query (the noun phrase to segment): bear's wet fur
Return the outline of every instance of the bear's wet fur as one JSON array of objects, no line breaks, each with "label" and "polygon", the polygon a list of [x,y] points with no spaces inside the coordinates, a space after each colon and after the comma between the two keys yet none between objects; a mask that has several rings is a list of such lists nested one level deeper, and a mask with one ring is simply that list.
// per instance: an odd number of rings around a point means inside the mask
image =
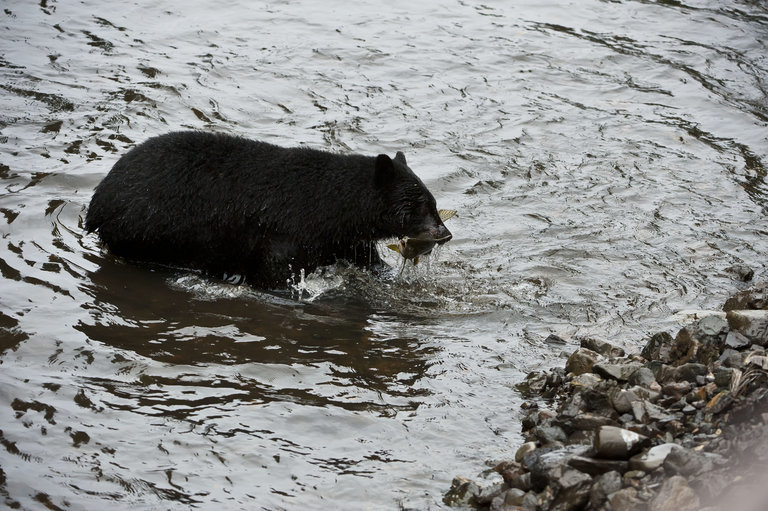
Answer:
[{"label": "bear's wet fur", "polygon": [[394,159],[382,154],[375,157],[339,154],[307,148],[288,148],[228,135],[193,131],[168,133],[145,141],[122,156],[95,190],[86,217],[86,231],[97,233],[113,254],[129,259],[198,269],[212,275],[237,274],[245,276],[248,283],[264,287],[281,287],[302,268],[307,272],[344,258],[362,267],[381,264],[375,241],[395,237],[451,238],[438,215],[434,197],[407,164],[404,155],[398,152]]}]

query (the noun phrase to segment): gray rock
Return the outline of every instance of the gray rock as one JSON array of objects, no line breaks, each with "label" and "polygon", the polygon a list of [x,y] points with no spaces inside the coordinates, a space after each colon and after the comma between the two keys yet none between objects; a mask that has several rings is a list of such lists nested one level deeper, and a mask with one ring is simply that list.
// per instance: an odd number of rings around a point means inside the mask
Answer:
[{"label": "gray rock", "polygon": [[736,331],[732,330],[726,335],[725,345],[731,348],[739,349],[743,349],[747,347],[752,343],[747,337]]},{"label": "gray rock", "polygon": [[681,381],[696,382],[697,376],[706,376],[708,372],[707,365],[696,363],[685,363],[676,368],[674,377],[675,381]]},{"label": "gray rock", "polygon": [[524,461],[524,465],[528,467],[530,471],[532,489],[539,492],[546,488],[548,484],[562,476],[564,470],[570,457],[577,455],[584,456],[589,450],[589,446],[571,446],[553,450],[540,448],[525,456]]},{"label": "gray rock", "polygon": [[521,506],[526,493],[520,489],[512,488],[500,494],[491,501],[490,510],[493,511],[501,511],[509,507]]},{"label": "gray rock", "polygon": [[622,482],[621,473],[614,471],[609,471],[595,478],[590,493],[589,501],[592,509],[598,509],[607,499],[608,495],[618,491],[622,488]]},{"label": "gray rock", "polygon": [[615,419],[619,418],[610,399],[610,394],[614,392],[617,384],[614,380],[607,380],[592,388],[586,389],[581,393],[587,408],[586,411],[598,414]]},{"label": "gray rock", "polygon": [[708,472],[727,462],[723,456],[713,453],[708,453],[683,448],[679,449],[672,449],[666,458],[663,464],[666,475],[680,475],[686,477],[695,476],[703,472]]},{"label": "gray rock", "polygon": [[506,489],[503,483],[496,483],[482,488],[475,498],[475,503],[479,506],[486,506],[490,505],[493,500],[498,496]]},{"label": "gray rock", "polygon": [[593,445],[595,432],[591,430],[577,430],[570,434],[566,443],[569,445],[578,444],[589,445]]},{"label": "gray rock", "polygon": [[654,334],[642,350],[641,355],[647,360],[657,360],[666,364],[670,363],[670,352],[674,344],[674,339],[666,332]]},{"label": "gray rock", "polygon": [[528,491],[524,497],[522,502],[521,507],[527,510],[536,510],[538,507],[538,499],[536,494],[532,491]]},{"label": "gray rock", "polygon": [[573,377],[571,381],[571,385],[578,387],[587,387],[591,388],[597,385],[604,380],[594,373],[589,372]]},{"label": "gray rock", "polygon": [[621,414],[627,413],[632,411],[632,403],[643,399],[631,390],[617,389],[617,391],[611,394],[610,399],[615,410]]},{"label": "gray rock", "polygon": [[533,430],[535,436],[544,446],[558,442],[563,443],[567,441],[568,436],[562,428],[558,426],[544,425],[540,425]]},{"label": "gray rock", "polygon": [[649,368],[645,367],[640,367],[639,369],[631,374],[628,379],[629,384],[643,387],[647,387],[656,382],[654,374]]},{"label": "gray rock", "polygon": [[604,378],[609,378],[621,382],[626,382],[634,372],[643,367],[643,365],[635,362],[624,364],[597,363],[593,366],[592,371]]},{"label": "gray rock", "polygon": [[555,480],[552,485],[555,491],[555,498],[548,508],[551,511],[569,511],[582,509],[589,498],[592,479],[589,475],[574,469],[568,468],[563,471],[562,476]]},{"label": "gray rock", "polygon": [[580,456],[574,456],[567,461],[571,467],[593,476],[600,475],[609,472],[614,472],[622,474],[628,470],[628,462],[621,460],[611,460]]},{"label": "gray rock", "polygon": [[518,390],[524,395],[538,395],[543,392],[547,384],[548,378],[546,374],[538,371],[533,371],[527,375],[524,381],[517,385]]},{"label": "gray rock", "polygon": [[686,479],[681,476],[673,476],[663,482],[662,486],[658,494],[651,500],[649,508],[655,511],[693,511],[699,509],[699,499],[688,485]]},{"label": "gray rock", "polygon": [[714,380],[716,385],[721,388],[729,388],[734,374],[734,368],[722,367],[722,366],[714,369],[713,373],[715,380]]},{"label": "gray rock", "polygon": [[727,313],[727,322],[731,329],[746,338],[753,343],[763,346],[768,345],[768,310],[732,310]]},{"label": "gray rock", "polygon": [[627,487],[617,491],[609,495],[607,500],[610,507],[610,509],[616,510],[627,511],[636,509],[643,503],[637,497],[637,490],[631,487]]},{"label": "gray rock", "polygon": [[682,447],[677,444],[671,443],[664,443],[651,448],[646,452],[631,457],[629,461],[629,466],[631,470],[641,470],[645,472],[650,472],[662,466],[667,457],[673,449],[681,449]]},{"label": "gray rock", "polygon": [[605,425],[618,426],[618,423],[613,419],[596,414],[588,413],[584,413],[579,415],[578,415],[569,421],[570,427],[577,430],[586,430],[591,431]]},{"label": "gray rock", "polygon": [[636,421],[640,423],[647,424],[653,422],[667,422],[675,419],[677,417],[669,413],[663,408],[646,401],[640,400],[632,403],[632,411]]},{"label": "gray rock", "polygon": [[565,367],[566,371],[577,376],[582,374],[591,372],[593,366],[600,357],[600,354],[587,348],[580,348],[571,354],[566,363]]},{"label": "gray rock", "polygon": [[655,378],[660,384],[664,385],[668,383],[675,382],[677,374],[676,372],[676,368],[666,364],[662,364],[656,368],[655,373]]},{"label": "gray rock", "polygon": [[477,497],[480,493],[480,487],[473,481],[463,477],[458,476],[453,479],[451,488],[443,498],[443,502],[450,506],[475,506]]},{"label": "gray rock", "polygon": [[738,351],[734,349],[726,348],[723,352],[718,360],[723,365],[727,367],[736,368],[740,369],[743,365],[744,360],[748,353]]},{"label": "gray rock", "polygon": [[675,399],[679,399],[686,395],[691,389],[693,385],[689,382],[671,382],[666,384],[662,388],[662,393],[667,396],[674,397]]},{"label": "gray rock", "polygon": [[728,331],[728,323],[721,315],[711,315],[703,318],[694,324],[696,327],[696,334],[700,340],[705,337],[721,337]]},{"label": "gray rock", "polygon": [[580,346],[598,353],[603,356],[609,358],[622,357],[626,354],[623,349],[615,346],[605,341],[592,338],[582,338],[580,341]]},{"label": "gray rock", "polygon": [[530,472],[525,472],[514,477],[510,479],[507,483],[510,488],[515,488],[520,489],[526,492],[531,490],[532,487],[531,482],[531,476]]},{"label": "gray rock", "polygon": [[559,411],[559,417],[564,419],[573,418],[587,410],[588,406],[582,393],[575,393],[563,403]]},{"label": "gray rock", "polygon": [[537,444],[534,442],[526,442],[517,449],[515,456],[515,462],[521,462],[526,455],[532,452],[537,448]]},{"label": "gray rock", "polygon": [[675,344],[670,353],[671,362],[676,365],[688,362],[696,362],[708,365],[717,360],[724,346],[726,336],[728,329],[728,322],[723,318],[716,315],[707,316],[692,324],[685,327],[679,331],[675,339]]},{"label": "gray rock", "polygon": [[623,480],[628,481],[635,479],[640,479],[646,476],[647,475],[645,471],[639,470],[629,470],[623,474]]},{"label": "gray rock", "polygon": [[635,432],[620,428],[611,426],[602,426],[598,431],[595,438],[594,447],[595,457],[606,459],[616,459],[625,460],[633,454],[643,448],[648,440],[648,438]]},{"label": "gray rock", "polygon": [[535,427],[540,423],[539,414],[537,409],[532,409],[524,416],[521,422],[522,431],[527,431]]}]

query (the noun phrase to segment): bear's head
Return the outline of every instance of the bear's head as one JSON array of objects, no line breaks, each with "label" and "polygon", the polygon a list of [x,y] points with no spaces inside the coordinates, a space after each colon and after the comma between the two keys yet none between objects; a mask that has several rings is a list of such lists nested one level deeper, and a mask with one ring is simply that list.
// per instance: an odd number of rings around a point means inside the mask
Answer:
[{"label": "bear's head", "polygon": [[434,197],[407,164],[403,153],[398,151],[394,159],[381,153],[375,160],[375,179],[377,188],[384,192],[385,212],[382,218],[383,228],[389,236],[414,238],[434,241],[440,245],[451,239],[452,235],[440,218]]}]

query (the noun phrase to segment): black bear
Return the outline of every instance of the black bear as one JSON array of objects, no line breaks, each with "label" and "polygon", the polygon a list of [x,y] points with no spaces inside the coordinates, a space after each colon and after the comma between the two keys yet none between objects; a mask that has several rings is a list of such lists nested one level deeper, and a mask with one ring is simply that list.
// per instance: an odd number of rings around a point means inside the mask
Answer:
[{"label": "black bear", "polygon": [[112,253],[133,260],[154,262],[199,269],[213,275],[236,274],[244,276],[249,284],[265,287],[283,286],[292,275],[345,259],[363,267],[381,264],[375,241],[393,237],[430,238],[444,243],[452,237],[439,217],[434,197],[407,164],[401,151],[393,159],[383,154],[374,157],[338,154],[305,148],[287,148],[227,135],[201,132],[176,132],[149,139],[123,155],[95,190],[86,217],[86,231],[97,233]]}]

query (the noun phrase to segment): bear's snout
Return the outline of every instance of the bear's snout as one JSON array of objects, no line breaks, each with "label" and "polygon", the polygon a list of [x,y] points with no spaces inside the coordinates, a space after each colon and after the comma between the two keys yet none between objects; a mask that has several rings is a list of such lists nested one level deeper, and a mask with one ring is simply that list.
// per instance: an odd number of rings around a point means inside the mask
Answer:
[{"label": "bear's snout", "polygon": [[442,224],[437,227],[437,233],[434,239],[438,240],[438,244],[442,244],[452,239],[452,233]]}]

